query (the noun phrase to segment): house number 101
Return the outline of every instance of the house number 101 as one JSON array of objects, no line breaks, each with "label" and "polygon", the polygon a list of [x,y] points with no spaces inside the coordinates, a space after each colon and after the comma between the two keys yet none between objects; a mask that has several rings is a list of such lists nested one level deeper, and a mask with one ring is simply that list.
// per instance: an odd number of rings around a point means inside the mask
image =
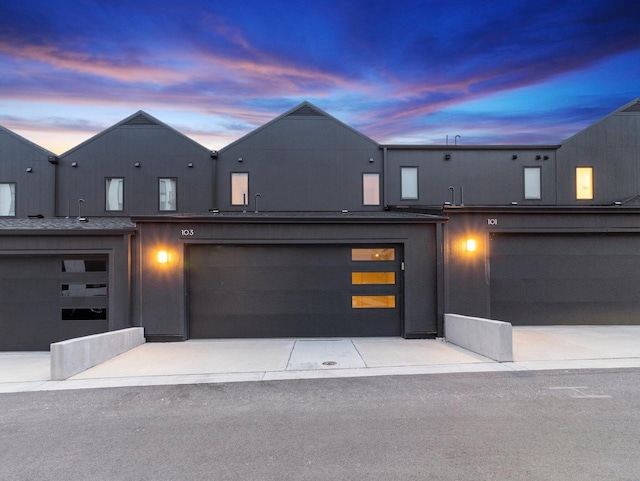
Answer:
[{"label": "house number 101", "polygon": [[487,221],[488,225],[497,225],[498,223],[498,219],[496,218],[488,218]]},{"label": "house number 101", "polygon": [[181,235],[184,236],[194,236],[194,230],[192,229],[182,229],[181,231]]}]

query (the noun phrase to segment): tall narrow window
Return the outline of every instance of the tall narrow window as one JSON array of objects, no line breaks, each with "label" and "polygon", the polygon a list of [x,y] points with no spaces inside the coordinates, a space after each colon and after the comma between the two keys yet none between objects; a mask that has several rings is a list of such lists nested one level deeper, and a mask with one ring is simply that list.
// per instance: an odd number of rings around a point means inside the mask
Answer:
[{"label": "tall narrow window", "polygon": [[231,173],[231,205],[244,205],[249,203],[248,195],[249,195],[249,173]]},{"label": "tall narrow window", "polygon": [[377,173],[363,173],[363,205],[380,205],[380,175]]},{"label": "tall narrow window", "polygon": [[124,207],[124,195],[123,197],[124,182],[124,178],[106,178],[106,211],[123,211]]},{"label": "tall narrow window", "polygon": [[541,167],[524,167],[524,199],[531,200],[536,200],[541,199]]},{"label": "tall narrow window", "polygon": [[177,198],[177,180],[174,178],[159,178],[159,211],[177,211],[177,206],[176,200]]},{"label": "tall narrow window", "polygon": [[414,200],[418,199],[418,167],[401,167],[401,199],[406,200]]},{"label": "tall narrow window", "polygon": [[593,167],[576,167],[576,200],[593,200]]},{"label": "tall narrow window", "polygon": [[15,216],[15,183],[0,183],[0,216]]}]

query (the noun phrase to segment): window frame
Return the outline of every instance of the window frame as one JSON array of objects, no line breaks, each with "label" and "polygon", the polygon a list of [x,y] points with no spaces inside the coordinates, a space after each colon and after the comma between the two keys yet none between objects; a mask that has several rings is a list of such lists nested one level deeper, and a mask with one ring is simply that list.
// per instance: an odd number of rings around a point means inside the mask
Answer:
[{"label": "window frame", "polygon": [[0,182],[0,186],[3,185],[7,185],[9,189],[10,198],[9,205],[9,209],[7,214],[0,213],[0,217],[15,217],[17,209],[16,203],[17,203],[17,182]]},{"label": "window frame", "polygon": [[[161,212],[176,212],[178,209],[177,203],[178,197],[177,193],[178,185],[178,181],[177,177],[158,177],[158,210]],[[161,184],[162,186],[163,181],[173,181],[173,189],[175,194],[173,202],[174,207],[169,209],[163,208],[163,203],[161,199],[162,193]],[[171,202],[165,200],[165,204],[169,203]],[[167,196],[166,192],[164,195]]]},{"label": "window frame", "polygon": [[[401,200],[419,200],[419,168],[416,166],[401,166],[400,169],[400,194]],[[405,193],[405,186],[404,171],[408,172],[410,171],[415,172],[415,179],[412,179],[412,181],[415,185],[410,186],[415,190],[415,195],[409,195],[409,193]]]},{"label": "window frame", "polygon": [[[250,185],[249,172],[230,172],[230,198],[231,206],[240,206],[249,205]],[[246,178],[246,204],[242,202],[234,202],[235,193],[234,186],[235,188],[234,179],[235,176],[242,176]],[[242,195],[242,191],[237,194]]]},{"label": "window frame", "polygon": [[[363,206],[380,206],[381,202],[380,173],[376,172],[363,172],[362,175],[362,200]],[[367,197],[368,190],[367,187],[372,188],[374,184],[369,185],[365,180],[366,178],[372,179],[375,177],[375,191],[374,196],[376,200],[374,201],[367,202],[368,198]],[[374,182],[371,179],[370,182]]]},{"label": "window frame", "polygon": [[[578,201],[585,201],[594,200],[594,166],[575,166],[575,199]],[[588,184],[589,196],[585,197],[580,195],[581,187],[583,187],[581,180],[587,180],[584,176],[588,171],[589,177]],[[583,175],[580,175],[579,171],[583,171]]]},{"label": "window frame", "polygon": [[[541,168],[540,166],[539,166],[523,166],[523,196],[525,200],[541,200],[542,194]],[[533,172],[537,170],[537,176],[535,180],[537,181],[537,192],[533,194],[529,193],[528,195],[528,179],[527,172]]]},{"label": "window frame", "polygon": [[[105,177],[105,212],[124,212],[125,208],[125,177],[117,177]],[[121,202],[121,208],[115,209],[109,208],[110,204],[109,203],[109,182],[114,180],[120,180],[122,188],[120,193],[122,199]]]}]

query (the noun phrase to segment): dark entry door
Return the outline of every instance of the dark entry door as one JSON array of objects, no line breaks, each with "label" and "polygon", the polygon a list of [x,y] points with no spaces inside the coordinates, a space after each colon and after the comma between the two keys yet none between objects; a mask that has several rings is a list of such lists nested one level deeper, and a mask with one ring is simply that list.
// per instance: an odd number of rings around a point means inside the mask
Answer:
[{"label": "dark entry door", "polygon": [[[391,260],[383,262],[363,262],[352,259],[352,248],[348,246],[206,246],[189,247],[189,308],[190,338],[326,337],[347,336],[396,336],[401,334],[400,264],[399,253]],[[362,285],[353,274],[366,270],[394,273],[379,277],[383,283]]]}]

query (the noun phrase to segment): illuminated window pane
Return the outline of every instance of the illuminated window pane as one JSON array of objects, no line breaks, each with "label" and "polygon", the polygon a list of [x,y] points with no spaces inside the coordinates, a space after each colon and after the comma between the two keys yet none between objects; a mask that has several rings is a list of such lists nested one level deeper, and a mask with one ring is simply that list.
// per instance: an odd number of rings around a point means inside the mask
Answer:
[{"label": "illuminated window pane", "polygon": [[534,200],[541,199],[541,171],[540,167],[524,167],[524,198],[527,199]]},{"label": "illuminated window pane", "polygon": [[352,308],[356,309],[359,308],[371,309],[384,308],[395,308],[396,300],[394,295],[370,296],[352,296]]},{"label": "illuminated window pane", "polygon": [[589,200],[593,199],[593,167],[576,167],[576,199],[581,200]]},{"label": "illuminated window pane", "polygon": [[353,248],[351,251],[351,261],[391,261],[395,260],[395,249],[391,248],[381,248],[377,249],[373,248]]},{"label": "illuminated window pane", "polygon": [[249,192],[249,173],[231,173],[231,201],[232,205],[243,205],[248,204],[249,200],[248,198]]},{"label": "illuminated window pane", "polygon": [[401,170],[401,199],[418,199],[418,167],[402,167]]},{"label": "illuminated window pane", "polygon": [[105,207],[107,211],[123,211],[123,196],[124,178],[107,178],[106,181],[106,207]]},{"label": "illuminated window pane", "polygon": [[380,187],[379,174],[375,173],[364,173],[363,176],[363,205],[380,205]]},{"label": "illuminated window pane", "polygon": [[107,295],[107,284],[62,284],[61,289],[61,293],[62,297],[103,297]]},{"label": "illuminated window pane", "polygon": [[177,192],[176,194],[177,186],[177,180],[173,178],[161,178],[159,181],[159,211],[177,211]]},{"label": "illuminated window pane", "polygon": [[395,284],[395,272],[352,272],[352,285],[375,284]]},{"label": "illuminated window pane", "polygon": [[15,216],[15,183],[0,183],[0,216]]}]

